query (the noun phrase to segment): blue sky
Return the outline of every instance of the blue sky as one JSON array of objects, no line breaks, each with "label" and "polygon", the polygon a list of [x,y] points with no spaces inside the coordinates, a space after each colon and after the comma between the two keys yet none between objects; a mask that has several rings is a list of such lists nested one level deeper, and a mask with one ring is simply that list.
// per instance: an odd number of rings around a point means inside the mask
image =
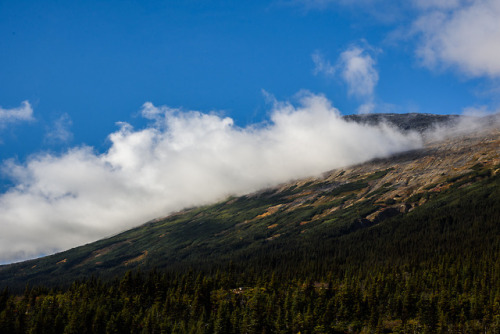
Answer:
[{"label": "blue sky", "polygon": [[[375,99],[381,105],[373,111],[459,113],[466,107],[485,105],[496,108],[499,99],[483,91],[490,89],[489,78],[468,77],[454,69],[431,69],[422,65],[416,54],[418,38],[414,36],[391,37],[406,30],[421,12],[414,7],[394,8],[380,4],[343,6],[341,2],[240,1],[0,1],[0,106],[5,109],[16,107],[25,99],[33,106],[35,123],[11,124],[1,132],[3,158],[14,156],[23,157],[39,149],[56,150],[66,146],[84,143],[100,148],[117,121],[127,121],[140,125],[142,120],[134,118],[144,102],[205,111],[218,110],[233,118],[240,126],[266,119],[269,109],[262,94],[263,89],[279,99],[289,100],[302,89],[325,94],[343,114],[355,113],[363,101],[347,94],[346,86],[338,76],[314,75],[313,52],[319,52],[333,65],[342,52],[353,45],[367,45],[378,50],[371,55],[376,59],[375,67],[379,74],[379,81],[374,90]],[[63,114],[71,123],[71,141],[49,141],[44,138]],[[377,9],[383,11],[399,17],[380,18]]]},{"label": "blue sky", "polygon": [[[304,102],[304,95],[311,94],[340,113],[377,112],[457,114],[473,110],[493,112],[499,109],[500,43],[500,7],[496,0],[417,0],[401,2],[376,0],[166,1],[27,1],[0,1],[0,159],[2,164],[0,208],[6,194],[33,187],[34,179],[30,164],[44,156],[57,161],[84,147],[90,148],[94,157],[109,154],[116,143],[110,137],[124,130],[122,121],[135,131],[153,129],[168,135],[169,127],[158,130],[158,113],[148,114],[144,104],[149,102],[166,117],[173,113],[196,111],[230,118],[234,128],[251,129],[257,124],[270,123],[279,103],[290,103],[297,111]],[[51,252],[45,248],[40,253]]]}]

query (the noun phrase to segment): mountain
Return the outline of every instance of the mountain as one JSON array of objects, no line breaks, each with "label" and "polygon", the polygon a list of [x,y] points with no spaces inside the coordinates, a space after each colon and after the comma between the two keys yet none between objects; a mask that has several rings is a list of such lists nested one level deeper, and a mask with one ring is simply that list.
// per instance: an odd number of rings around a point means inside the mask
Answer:
[{"label": "mountain", "polygon": [[400,114],[392,113],[377,113],[375,114],[353,114],[344,116],[344,120],[352,121],[365,124],[374,125],[384,122],[405,131],[411,131],[424,132],[433,127],[440,126],[449,126],[458,122],[459,120],[464,118],[464,116],[454,115],[441,115],[417,113]]},{"label": "mountain", "polygon": [[[448,128],[441,136],[427,135],[425,148],[326,172],[323,176],[299,180],[243,196],[228,198],[216,204],[192,208],[154,220],[118,235],[50,256],[0,267],[0,286],[11,289],[0,289],[0,333],[44,332],[51,333],[338,333],[410,333],[497,333],[500,328],[500,150],[500,125],[491,117],[490,124],[467,133],[462,127]],[[425,133],[441,119],[445,125],[451,120],[432,115],[382,116],[350,116],[352,121],[377,123],[383,120],[403,129]],[[450,117],[456,125],[462,120]],[[415,118],[424,121],[412,123]]]},{"label": "mountain", "polygon": [[[300,180],[237,198],[231,198],[216,204],[188,209],[166,217],[156,219],[143,225],[115,236],[50,256],[0,267],[0,285],[23,286],[27,283],[57,285],[91,275],[113,277],[132,269],[197,267],[206,268],[232,261],[257,259],[262,255],[275,254],[286,257],[293,244],[307,248],[307,242],[333,240],[350,235],[359,230],[376,227],[386,221],[411,215],[414,210],[430,208],[435,201],[443,201],[446,196],[454,198],[461,192],[473,192],[478,187],[493,187],[498,177],[498,167],[500,163],[500,141],[497,128],[492,128],[488,132],[471,134],[428,143],[426,148],[325,173],[322,177]],[[419,132],[433,124],[457,120],[455,116],[409,114],[405,115],[377,115],[347,116],[350,120],[376,123],[383,119],[405,129],[413,124]]]}]

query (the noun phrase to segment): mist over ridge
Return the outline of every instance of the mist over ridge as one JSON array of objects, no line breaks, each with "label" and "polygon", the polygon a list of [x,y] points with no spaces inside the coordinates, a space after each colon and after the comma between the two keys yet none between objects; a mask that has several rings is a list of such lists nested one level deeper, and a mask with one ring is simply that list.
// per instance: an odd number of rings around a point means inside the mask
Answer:
[{"label": "mist over ridge", "polygon": [[270,120],[264,124],[252,125],[242,128],[235,126],[232,119],[196,111],[183,111],[146,102],[141,111],[143,117],[152,121],[148,127],[136,130],[130,124],[120,123],[120,128],[109,136],[111,146],[107,152],[98,154],[89,146],[75,147],[60,156],[46,154],[34,156],[23,165],[9,161],[3,165],[16,185],[0,196],[0,213],[2,228],[0,239],[0,262],[10,262],[59,251],[102,238],[186,207],[211,203],[230,195],[240,195],[294,179],[316,175],[332,169],[362,162],[375,158],[422,147],[423,141],[422,135],[414,131],[403,132],[387,123],[367,124],[346,121],[324,96],[305,93],[297,106],[287,102],[275,102],[270,112]]}]

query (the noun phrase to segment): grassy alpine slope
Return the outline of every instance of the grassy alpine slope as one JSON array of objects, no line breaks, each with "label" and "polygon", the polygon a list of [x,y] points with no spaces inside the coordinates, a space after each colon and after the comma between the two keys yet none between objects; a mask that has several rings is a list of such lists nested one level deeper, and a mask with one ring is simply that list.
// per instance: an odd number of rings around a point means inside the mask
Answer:
[{"label": "grassy alpine slope", "polygon": [[500,150],[500,133],[497,129],[484,133],[432,143],[424,149],[329,172],[321,177],[301,180],[238,198],[229,198],[217,204],[190,209],[151,222],[113,237],[44,258],[0,267],[0,283],[13,289],[23,289],[26,283],[54,288],[26,288],[23,297],[16,297],[5,290],[0,296],[0,331],[17,332],[47,329],[53,332],[218,332],[222,333],[303,332],[329,333],[342,332],[496,332],[500,327]]},{"label": "grassy alpine slope", "polygon": [[185,210],[165,218],[158,219],[116,236],[47,257],[0,267],[0,285],[23,286],[27,283],[57,285],[94,274],[105,277],[111,277],[139,267],[143,268],[206,267],[240,258],[249,259],[258,253],[283,251],[284,255],[294,253],[297,244],[317,243],[321,241],[348,235],[358,230],[378,224],[394,216],[404,217],[433,198],[448,191],[454,193],[465,185],[477,183],[486,177],[494,177],[498,172],[497,166],[500,162],[500,140],[496,129],[486,134],[470,135],[466,138],[456,138],[431,144],[424,149],[329,172],[321,177],[301,180],[238,198],[230,198],[217,204]]}]

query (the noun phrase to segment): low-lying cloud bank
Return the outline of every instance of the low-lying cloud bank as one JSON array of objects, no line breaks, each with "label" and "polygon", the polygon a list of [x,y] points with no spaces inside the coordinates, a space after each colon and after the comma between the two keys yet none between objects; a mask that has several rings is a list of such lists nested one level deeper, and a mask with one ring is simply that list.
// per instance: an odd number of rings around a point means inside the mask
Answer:
[{"label": "low-lying cloud bank", "polygon": [[4,162],[3,170],[15,181],[16,186],[0,196],[0,263],[21,260],[66,249],[99,239],[185,207],[210,203],[232,194],[243,194],[293,179],[319,174],[331,169],[419,147],[423,144],[421,137],[415,133],[404,134],[386,125],[370,126],[344,121],[336,108],[323,96],[304,94],[298,107],[287,103],[274,103],[268,123],[240,128],[234,125],[232,119],[193,111],[185,112],[145,102],[141,114],[152,122],[146,129],[135,130],[130,124],[120,123],[120,129],[109,136],[111,146],[107,152],[98,155],[91,147],[83,146],[73,148],[63,155],[39,154],[22,165],[11,161]]},{"label": "low-lying cloud bank", "polygon": [[455,138],[474,133],[482,135],[491,131],[497,131],[500,127],[500,110],[489,110],[484,107],[476,108],[470,107],[464,109],[461,115],[457,118],[447,123],[437,124],[424,131],[422,135],[425,143],[430,143],[451,138]]}]

